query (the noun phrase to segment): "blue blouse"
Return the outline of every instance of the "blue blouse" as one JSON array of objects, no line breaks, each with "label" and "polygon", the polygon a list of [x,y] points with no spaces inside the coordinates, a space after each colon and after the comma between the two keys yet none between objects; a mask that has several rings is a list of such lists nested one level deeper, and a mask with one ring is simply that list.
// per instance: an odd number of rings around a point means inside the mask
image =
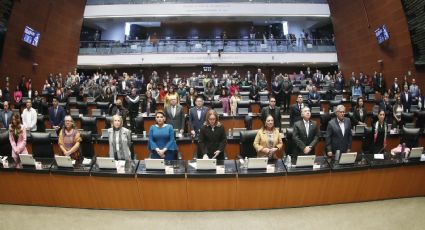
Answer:
[{"label": "blue blouse", "polygon": [[163,127],[159,127],[156,125],[152,125],[150,128],[149,132],[149,136],[148,149],[152,151],[156,149],[157,148],[161,149],[165,148],[168,150],[177,150],[177,145],[174,136],[174,131],[172,126],[164,123]]}]

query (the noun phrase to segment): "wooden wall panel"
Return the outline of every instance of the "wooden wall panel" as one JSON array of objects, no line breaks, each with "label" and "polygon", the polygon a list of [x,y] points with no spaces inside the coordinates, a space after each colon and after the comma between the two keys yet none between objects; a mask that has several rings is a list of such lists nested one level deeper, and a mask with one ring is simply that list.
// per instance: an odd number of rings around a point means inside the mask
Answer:
[{"label": "wooden wall panel", "polygon": [[[403,77],[408,71],[412,71],[412,75],[421,86],[425,86],[425,69],[416,69],[414,65],[413,54],[407,23],[401,2],[398,0],[389,0],[385,1],[373,0],[355,0],[349,1],[329,0],[332,21],[334,29],[339,66],[347,78],[353,70],[357,74],[361,71],[371,75],[375,71],[382,72],[388,85],[393,82],[394,77]],[[390,37],[387,46],[379,46],[375,37],[374,30],[381,25],[386,25],[390,33]],[[383,65],[379,64],[377,60],[383,60]]]},{"label": "wooden wall panel", "polygon": [[[9,23],[4,46],[2,62],[0,65],[0,75],[2,78],[6,76],[10,76],[10,89],[11,91],[21,78],[21,74],[32,78],[34,89],[40,89],[44,81],[47,77],[49,73],[60,73],[65,74],[76,69],[80,33],[86,1],[82,0],[67,1],[65,0],[40,0],[36,1],[23,0],[19,1],[15,1]],[[25,43],[21,39],[25,26],[29,26],[41,33],[38,48]],[[4,81],[1,81],[0,86],[4,88]],[[39,65],[34,67],[34,62]]]}]

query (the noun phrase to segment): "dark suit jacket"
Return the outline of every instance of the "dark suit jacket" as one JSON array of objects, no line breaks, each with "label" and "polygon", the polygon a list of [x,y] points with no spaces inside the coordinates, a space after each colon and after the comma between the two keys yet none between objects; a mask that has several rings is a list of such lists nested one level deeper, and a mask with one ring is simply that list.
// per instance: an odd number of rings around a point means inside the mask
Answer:
[{"label": "dark suit jacket", "polygon": [[184,108],[180,105],[176,105],[176,112],[174,118],[172,115],[172,106],[170,105],[171,106],[167,106],[165,110],[166,123],[172,125],[173,127],[173,129],[180,129],[178,130],[184,129],[185,125],[185,115],[183,109]]},{"label": "dark suit jacket", "polygon": [[314,148],[317,143],[318,143],[319,137],[319,132],[317,127],[316,122],[310,120],[309,123],[309,133],[307,137],[307,135],[305,125],[303,120],[302,120],[295,122],[293,129],[293,140],[295,144],[295,148],[293,150],[293,154],[296,155],[305,155],[303,151],[306,146],[310,146],[313,147],[312,151],[308,154],[310,155],[314,155],[315,153]]},{"label": "dark suit jacket", "polygon": [[385,119],[387,123],[388,124],[392,124],[393,111],[391,103],[389,101],[387,105],[386,106],[383,100],[382,100],[379,105],[380,109],[380,110],[384,110],[385,112]]},{"label": "dark suit jacket", "polygon": [[363,115],[361,118],[359,111],[360,110],[355,109],[353,113],[353,122],[354,124],[352,125],[358,125],[359,121],[360,122],[366,123],[367,113],[365,109],[363,107]]},{"label": "dark suit jacket", "polygon": [[290,125],[293,126],[295,122],[299,121],[300,119],[301,121],[301,110],[299,108],[298,103],[293,104],[290,108]]},{"label": "dark suit jacket", "polygon": [[412,96],[410,92],[408,92],[408,99],[406,100],[405,92],[401,92],[403,93],[400,93],[400,96],[401,102],[403,106],[404,112],[408,112],[406,111],[409,110],[409,112],[412,104]]},{"label": "dark suit jacket", "polygon": [[209,110],[208,108],[203,106],[201,109],[201,117],[199,120],[197,112],[197,107],[190,108],[189,113],[189,125],[192,131],[193,129],[198,134],[205,121],[205,117],[208,110]]},{"label": "dark suit jacket", "polygon": [[49,108],[49,116],[50,124],[53,126],[57,126],[62,127],[64,123],[65,112],[62,106],[58,106],[58,108],[56,116],[55,115],[54,109],[53,106]]},{"label": "dark suit jacket", "polygon": [[345,130],[345,134],[343,137],[340,127],[338,123],[337,118],[333,118],[328,124],[326,134],[326,152],[332,152],[334,155],[336,152],[336,150],[340,150],[340,153],[344,153],[347,152],[347,149],[351,149],[352,139],[351,123],[350,119],[345,118],[344,120]]},{"label": "dark suit jacket", "polygon": [[145,112],[149,114],[150,113],[155,113],[156,107],[156,103],[155,99],[152,98],[151,102],[150,103],[150,111],[146,111],[147,106],[147,102],[148,103],[146,99],[143,99],[141,104],[142,108],[142,112]]},{"label": "dark suit jacket", "polygon": [[[9,125],[11,121],[13,113],[11,110],[8,110],[6,114],[4,110],[2,111],[0,111],[0,119],[1,123],[4,128],[9,129]],[[7,116],[7,122],[6,124],[5,116]]]},{"label": "dark suit jacket", "polygon": [[207,154],[210,159],[214,156],[214,152],[218,150],[220,151],[220,153],[217,157],[217,159],[224,160],[224,153],[226,142],[226,136],[225,132],[224,127],[223,125],[217,126],[215,127],[213,132],[212,127],[203,125],[200,131],[198,146],[198,150],[197,157],[201,159],[204,154]]},{"label": "dark suit jacket", "polygon": [[[309,95],[309,102],[310,106],[319,106],[320,104],[320,102],[321,98],[320,93],[316,92],[317,93],[310,92]],[[312,100],[317,100],[317,103],[315,104],[312,103]]]},{"label": "dark suit jacket", "polygon": [[[273,116],[274,120],[274,125],[276,128],[280,128],[281,126],[281,120],[280,107],[276,106],[275,107],[275,113],[270,115],[272,115]],[[267,106],[263,108],[262,107],[261,114],[261,119],[264,124],[267,117],[270,113],[270,108],[271,107]]]}]

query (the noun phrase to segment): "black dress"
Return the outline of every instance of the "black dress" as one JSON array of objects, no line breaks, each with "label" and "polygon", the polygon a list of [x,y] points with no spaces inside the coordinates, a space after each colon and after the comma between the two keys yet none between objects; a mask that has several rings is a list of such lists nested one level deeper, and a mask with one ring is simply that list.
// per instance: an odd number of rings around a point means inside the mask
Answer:
[{"label": "black dress", "polygon": [[385,140],[385,128],[386,124],[385,122],[381,125],[382,124],[378,124],[378,130],[376,138],[375,139],[376,127],[376,123],[372,126],[372,130],[374,141],[373,149],[373,153],[377,153],[383,149]]},{"label": "black dress", "polygon": [[200,130],[199,140],[198,145],[197,158],[202,158],[204,154],[207,154],[209,158],[213,157],[215,151],[220,150],[220,154],[215,158],[219,160],[224,160],[224,151],[227,139],[223,125],[217,126],[215,126],[213,130],[211,126],[209,126],[203,125],[201,129]]}]

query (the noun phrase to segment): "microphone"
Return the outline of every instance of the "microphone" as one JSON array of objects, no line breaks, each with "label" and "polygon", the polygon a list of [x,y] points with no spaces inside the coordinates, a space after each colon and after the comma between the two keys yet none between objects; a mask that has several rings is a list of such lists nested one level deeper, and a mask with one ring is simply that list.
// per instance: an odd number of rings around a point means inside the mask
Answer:
[{"label": "microphone", "polygon": [[384,149],[386,147],[382,147],[376,154],[380,154]]}]

